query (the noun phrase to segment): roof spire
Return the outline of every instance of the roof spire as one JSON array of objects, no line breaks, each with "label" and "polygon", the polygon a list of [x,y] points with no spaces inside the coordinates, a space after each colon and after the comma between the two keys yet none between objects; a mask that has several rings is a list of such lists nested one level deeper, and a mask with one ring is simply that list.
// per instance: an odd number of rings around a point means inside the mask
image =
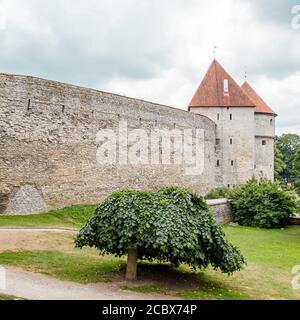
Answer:
[{"label": "roof spire", "polygon": [[245,67],[245,71],[244,76],[246,82],[248,77],[247,67]]},{"label": "roof spire", "polygon": [[214,59],[216,59],[216,51],[218,47],[215,45],[214,45],[213,49]]}]

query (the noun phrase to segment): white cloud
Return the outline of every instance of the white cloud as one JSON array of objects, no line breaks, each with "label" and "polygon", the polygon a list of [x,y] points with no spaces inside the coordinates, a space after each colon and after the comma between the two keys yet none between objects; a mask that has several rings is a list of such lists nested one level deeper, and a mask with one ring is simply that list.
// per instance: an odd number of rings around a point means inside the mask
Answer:
[{"label": "white cloud", "polygon": [[171,1],[153,0],[58,0],[48,2],[37,0],[2,0],[1,4],[5,11],[5,29],[0,30],[1,49],[0,54],[0,70],[6,72],[23,73],[110,91],[174,106],[185,109],[212,59],[214,43],[218,46],[217,58],[239,83],[242,83],[244,71],[248,71],[249,81],[253,86],[278,113],[278,132],[300,132],[298,125],[300,116],[299,111],[300,97],[298,88],[300,67],[300,31],[291,30],[291,7],[295,1],[227,0],[220,1],[176,0]]}]

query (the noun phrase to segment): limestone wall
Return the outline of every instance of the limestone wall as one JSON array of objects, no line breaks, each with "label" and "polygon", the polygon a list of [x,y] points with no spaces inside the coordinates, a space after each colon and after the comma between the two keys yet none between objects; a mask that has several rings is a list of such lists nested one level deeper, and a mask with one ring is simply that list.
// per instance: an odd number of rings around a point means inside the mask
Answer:
[{"label": "limestone wall", "polygon": [[[154,190],[164,185],[184,185],[203,195],[214,187],[215,167],[215,123],[208,118],[165,106],[113,94],[31,77],[4,74],[0,74],[0,213],[25,213],[38,212],[80,203],[97,203],[111,192],[123,188],[133,188]],[[119,165],[100,165],[96,160],[97,148],[96,135],[99,130],[117,128],[120,120],[127,120],[129,128],[143,128],[149,131],[155,128],[177,129],[196,128],[204,130],[204,170],[202,174],[193,176],[187,175],[182,165]]]},{"label": "limestone wall", "polygon": [[222,107],[210,107],[206,108],[203,107],[199,108],[192,108],[192,111],[206,116],[216,122],[217,126],[216,159],[215,168],[216,166],[216,186],[233,186],[242,183],[251,178],[254,173],[254,117],[254,108],[248,107],[234,107],[230,108]]},{"label": "limestone wall", "polygon": [[207,202],[211,209],[216,219],[219,224],[228,224],[232,222],[233,222],[233,218],[232,214],[230,201],[227,199],[217,199],[215,200],[207,200]]},{"label": "limestone wall", "polygon": [[262,114],[256,113],[255,116],[255,174],[258,178],[262,174],[269,179],[273,181],[274,179],[274,149],[275,127],[275,116],[266,114]]}]

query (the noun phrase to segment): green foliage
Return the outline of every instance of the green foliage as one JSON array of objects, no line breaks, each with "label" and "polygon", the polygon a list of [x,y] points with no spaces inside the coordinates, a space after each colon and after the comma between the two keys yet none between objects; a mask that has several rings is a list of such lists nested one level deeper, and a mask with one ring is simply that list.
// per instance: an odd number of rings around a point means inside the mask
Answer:
[{"label": "green foliage", "polygon": [[274,177],[276,181],[280,181],[283,182],[283,176],[282,178],[285,168],[286,170],[286,165],[284,161],[283,156],[280,150],[277,146],[275,146],[274,153]]},{"label": "green foliage", "polygon": [[139,260],[150,260],[156,259],[162,262],[171,262],[175,267],[184,262],[192,268],[206,268],[210,264],[215,268],[219,268],[225,273],[231,273],[240,269],[244,263],[244,258],[236,247],[229,244],[220,226],[217,225],[216,221],[203,198],[185,189],[172,187],[163,189],[158,192],[142,192],[126,190],[114,193],[110,196],[97,208],[94,216],[84,226],[75,240],[76,246],[81,248],[85,246],[96,247],[102,255],[108,253],[120,257],[126,254],[129,248],[137,248]]},{"label": "green foliage", "polygon": [[217,187],[219,188],[212,189],[205,197],[205,199],[217,199],[226,198],[230,198],[231,190],[230,188],[224,187]]},{"label": "green foliage", "polygon": [[282,154],[286,167],[282,173],[282,177],[288,182],[292,182],[294,181],[293,176],[293,163],[294,161],[297,148],[300,146],[300,136],[296,134],[284,134],[276,138],[276,145]]},{"label": "green foliage", "polygon": [[299,196],[300,194],[300,146],[299,146],[296,151],[296,152],[293,164],[293,171],[294,185]]},{"label": "green foliage", "polygon": [[232,204],[232,209],[235,221],[244,226],[250,226],[264,228],[272,228],[281,227],[288,223],[289,219],[298,209],[298,201],[295,195],[291,192],[282,188],[278,182],[273,183],[268,180],[263,178],[258,181],[254,178],[253,178],[244,184],[234,189],[231,196]]}]

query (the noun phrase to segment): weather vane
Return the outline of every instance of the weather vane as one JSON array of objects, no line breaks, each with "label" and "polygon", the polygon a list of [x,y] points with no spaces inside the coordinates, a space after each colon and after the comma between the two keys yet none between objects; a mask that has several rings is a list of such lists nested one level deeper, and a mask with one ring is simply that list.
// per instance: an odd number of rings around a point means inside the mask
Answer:
[{"label": "weather vane", "polygon": [[216,51],[218,47],[215,45],[214,44],[213,50],[214,58],[216,58]]}]

